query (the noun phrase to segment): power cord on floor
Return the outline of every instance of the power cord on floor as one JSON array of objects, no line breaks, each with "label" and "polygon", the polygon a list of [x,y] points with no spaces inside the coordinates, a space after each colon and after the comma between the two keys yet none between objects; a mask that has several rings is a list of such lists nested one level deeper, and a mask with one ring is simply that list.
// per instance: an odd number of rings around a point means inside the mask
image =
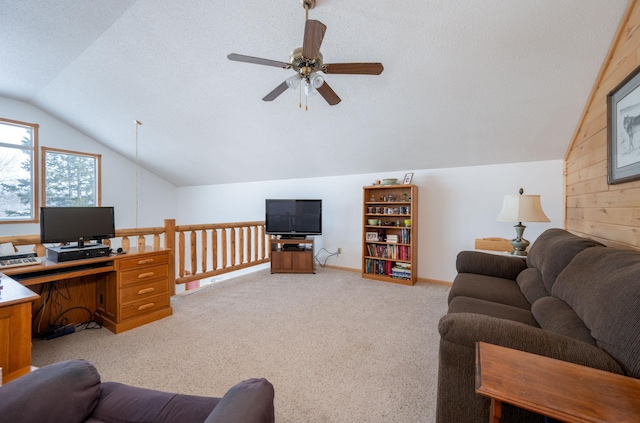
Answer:
[{"label": "power cord on floor", "polygon": [[[335,256],[337,256],[341,253],[335,252],[332,253],[324,248],[321,248],[316,254],[314,258],[314,259],[321,267],[325,267],[327,261],[330,257]],[[327,257],[324,259],[324,263],[321,263],[319,259],[318,258],[319,254],[324,250],[327,254],[328,253]]]}]

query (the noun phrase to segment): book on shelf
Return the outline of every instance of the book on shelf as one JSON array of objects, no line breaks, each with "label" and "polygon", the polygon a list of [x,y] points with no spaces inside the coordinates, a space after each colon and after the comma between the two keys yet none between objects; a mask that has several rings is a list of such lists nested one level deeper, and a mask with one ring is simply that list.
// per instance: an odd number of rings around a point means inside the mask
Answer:
[{"label": "book on shelf", "polygon": [[389,259],[396,260],[411,260],[411,247],[406,245],[395,245],[367,244],[366,247],[367,251],[367,255],[371,257],[376,257]]},{"label": "book on shelf", "polygon": [[391,277],[399,279],[411,279],[411,267],[410,263],[402,263],[398,262],[393,265],[391,272]]},{"label": "book on shelf", "polygon": [[365,269],[366,273],[385,275],[390,275],[392,270],[392,262],[384,260],[366,259],[365,262]]}]

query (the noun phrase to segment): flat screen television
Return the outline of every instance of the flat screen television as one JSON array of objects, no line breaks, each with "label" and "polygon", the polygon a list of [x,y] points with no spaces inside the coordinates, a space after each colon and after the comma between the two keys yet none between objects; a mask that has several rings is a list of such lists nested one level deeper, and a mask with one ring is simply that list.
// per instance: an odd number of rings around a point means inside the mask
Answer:
[{"label": "flat screen television", "polygon": [[303,238],[309,235],[322,235],[322,200],[316,199],[266,199],[265,216],[266,233],[270,235],[279,235],[284,238]]},{"label": "flat screen television", "polygon": [[100,242],[104,239],[115,237],[114,207],[40,207],[40,236],[42,244],[51,243],[77,243],[68,248],[85,247],[85,241],[96,241]]}]

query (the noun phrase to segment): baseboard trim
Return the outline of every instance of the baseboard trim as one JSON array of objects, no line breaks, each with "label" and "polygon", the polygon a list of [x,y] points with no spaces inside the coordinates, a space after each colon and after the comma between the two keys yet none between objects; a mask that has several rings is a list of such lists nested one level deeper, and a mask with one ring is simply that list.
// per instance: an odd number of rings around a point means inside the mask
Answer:
[{"label": "baseboard trim", "polygon": [[[451,286],[453,282],[434,279],[426,278],[422,278],[418,277],[416,281],[421,282],[432,284]],[[337,266],[331,265],[326,265],[323,267],[339,270],[347,271],[352,272],[361,273],[361,269],[357,269],[346,267]]]},{"label": "baseboard trim", "polygon": [[452,285],[452,282],[448,281],[439,280],[426,278],[420,278],[419,276],[418,281],[421,282],[425,282],[425,283],[441,285],[450,286]]}]

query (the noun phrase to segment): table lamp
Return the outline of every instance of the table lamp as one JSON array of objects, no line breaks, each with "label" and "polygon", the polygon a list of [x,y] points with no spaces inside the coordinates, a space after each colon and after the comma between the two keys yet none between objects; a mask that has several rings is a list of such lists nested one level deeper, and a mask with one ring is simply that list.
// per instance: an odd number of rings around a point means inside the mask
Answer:
[{"label": "table lamp", "polygon": [[526,249],[531,243],[522,237],[526,226],[522,225],[522,222],[550,222],[549,218],[545,215],[540,203],[540,195],[523,195],[524,190],[520,187],[519,195],[505,195],[502,209],[497,219],[499,221],[514,221],[519,223],[513,227],[516,229],[516,238],[510,241],[513,247],[512,255],[523,256],[527,255]]}]

